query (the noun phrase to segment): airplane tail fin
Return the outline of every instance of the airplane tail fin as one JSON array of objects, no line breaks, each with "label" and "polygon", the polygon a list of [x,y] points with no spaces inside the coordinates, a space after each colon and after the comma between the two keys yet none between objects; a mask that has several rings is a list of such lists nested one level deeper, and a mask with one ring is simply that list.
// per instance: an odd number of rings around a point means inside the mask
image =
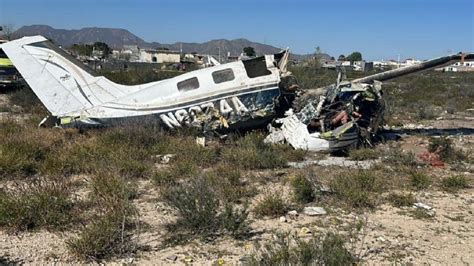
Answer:
[{"label": "airplane tail fin", "polygon": [[25,80],[45,106],[54,116],[60,116],[80,113],[81,110],[92,107],[99,104],[113,100],[130,92],[132,87],[116,84],[102,77],[96,77],[93,72],[85,65],[52,43],[42,36],[34,36],[23,38],[2,44],[0,47],[4,51]]}]

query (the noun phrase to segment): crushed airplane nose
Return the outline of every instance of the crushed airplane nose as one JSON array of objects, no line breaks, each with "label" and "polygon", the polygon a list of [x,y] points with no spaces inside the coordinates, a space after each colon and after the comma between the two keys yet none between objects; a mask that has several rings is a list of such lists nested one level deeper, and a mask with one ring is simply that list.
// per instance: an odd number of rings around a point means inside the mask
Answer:
[{"label": "crushed airplane nose", "polygon": [[264,140],[265,143],[287,143],[296,149],[310,150],[315,151],[325,151],[329,149],[329,141],[326,140],[320,137],[320,132],[310,133],[307,128],[307,125],[301,122],[295,114],[294,114],[292,108],[285,113],[285,117],[276,120],[275,123],[280,124],[279,128],[274,127],[270,124],[268,125],[268,129],[270,133]]},{"label": "crushed airplane nose", "polygon": [[286,117],[275,121],[279,127],[269,126],[270,133],[265,140],[270,143],[279,143],[286,142],[295,148],[316,151],[334,151],[354,148],[362,144],[372,145],[382,119],[385,104],[382,95],[380,81],[373,84],[365,84],[345,82],[327,87],[324,94],[305,99],[298,104],[304,104],[300,111],[294,114],[292,110],[286,113]]},{"label": "crushed airplane nose", "polygon": [[326,150],[331,152],[344,151],[362,146],[372,146],[379,138],[378,131],[382,124],[385,108],[385,102],[382,89],[382,82],[394,78],[404,75],[450,64],[467,59],[474,59],[474,54],[459,54],[432,59],[418,64],[384,72],[347,82],[342,82],[342,71],[339,75],[337,83],[326,87],[307,91],[301,91],[294,104],[296,112],[288,112],[285,118],[279,119],[269,126],[270,133],[265,140],[269,143],[281,143],[286,142],[295,148],[316,151]]}]

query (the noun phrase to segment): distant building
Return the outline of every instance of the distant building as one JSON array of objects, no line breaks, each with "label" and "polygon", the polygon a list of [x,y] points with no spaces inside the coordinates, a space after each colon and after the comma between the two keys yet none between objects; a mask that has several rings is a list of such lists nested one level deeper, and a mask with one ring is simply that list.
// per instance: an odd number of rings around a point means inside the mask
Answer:
[{"label": "distant building", "polygon": [[437,68],[436,70],[438,71],[453,72],[469,72],[474,71],[474,61],[463,61],[461,62],[456,62],[455,64],[441,68]]},{"label": "distant building", "polygon": [[336,69],[336,67],[338,64],[338,62],[331,60],[329,61],[324,61],[322,64],[322,68],[331,69]]},{"label": "distant building", "polygon": [[417,60],[413,58],[409,58],[405,60],[404,64],[405,66],[409,66],[421,63],[421,61],[419,60]]},{"label": "distant building", "polygon": [[180,52],[176,51],[163,50],[149,49],[144,50],[140,49],[140,62],[153,63],[179,63],[181,59],[181,55]]},{"label": "distant building", "polygon": [[140,48],[136,45],[124,45],[122,50],[119,53],[117,59],[124,59],[127,61],[134,62],[138,62],[140,59]]},{"label": "distant building", "polygon": [[365,72],[368,71],[372,71],[374,69],[374,65],[373,62],[360,61],[357,61],[353,62],[353,70],[357,71],[361,71]]}]

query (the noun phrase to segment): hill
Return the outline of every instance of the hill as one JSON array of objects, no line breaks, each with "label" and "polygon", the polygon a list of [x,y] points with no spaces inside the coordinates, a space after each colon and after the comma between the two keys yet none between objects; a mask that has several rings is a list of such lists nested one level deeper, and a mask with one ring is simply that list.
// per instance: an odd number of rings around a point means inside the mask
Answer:
[{"label": "hill", "polygon": [[[166,48],[179,51],[181,49],[186,53],[194,52],[204,54],[219,54],[219,49],[221,55],[226,56],[229,52],[231,56],[236,56],[241,53],[243,48],[249,46],[253,47],[258,55],[278,53],[282,49],[270,45],[254,42],[241,38],[232,40],[220,39],[210,41],[202,43],[177,42],[172,44],[165,44],[157,42],[147,42],[125,29],[90,27],[77,30],[58,29],[45,25],[32,25],[30,26],[24,26],[13,33],[13,38],[20,38],[25,36],[42,35],[52,40],[57,44],[66,47],[76,44],[94,43],[99,41],[104,42],[114,48],[121,48],[125,45],[137,45],[143,48]],[[306,55],[296,55],[295,53],[294,58],[300,59],[308,56]],[[323,55],[329,59],[329,55]]]}]

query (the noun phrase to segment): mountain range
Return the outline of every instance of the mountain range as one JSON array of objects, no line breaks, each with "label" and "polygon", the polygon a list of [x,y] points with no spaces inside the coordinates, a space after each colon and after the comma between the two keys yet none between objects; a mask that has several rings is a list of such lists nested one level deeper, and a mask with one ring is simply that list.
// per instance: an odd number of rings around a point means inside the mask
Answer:
[{"label": "mountain range", "polygon": [[[177,42],[172,44],[165,44],[157,42],[147,42],[125,29],[111,28],[88,27],[77,30],[56,29],[47,25],[31,25],[29,26],[24,26],[15,31],[12,35],[14,39],[26,36],[41,35],[64,47],[68,47],[74,44],[90,44],[96,42],[102,42],[107,43],[111,48],[119,49],[126,45],[137,45],[141,48],[166,48],[170,50],[180,51],[181,50],[186,53],[190,53],[194,52],[202,54],[219,54],[219,49],[221,55],[228,55],[235,56],[240,55],[244,47],[253,47],[258,55],[278,53],[281,49],[270,45],[254,42],[241,38],[232,40],[220,39],[210,41],[202,43]],[[299,59],[309,58],[312,55],[298,55],[294,54],[292,58]],[[323,57],[329,59],[329,55],[323,53]]]}]

